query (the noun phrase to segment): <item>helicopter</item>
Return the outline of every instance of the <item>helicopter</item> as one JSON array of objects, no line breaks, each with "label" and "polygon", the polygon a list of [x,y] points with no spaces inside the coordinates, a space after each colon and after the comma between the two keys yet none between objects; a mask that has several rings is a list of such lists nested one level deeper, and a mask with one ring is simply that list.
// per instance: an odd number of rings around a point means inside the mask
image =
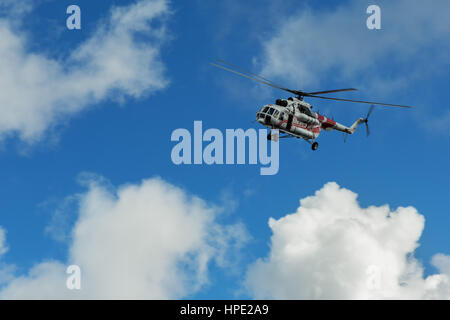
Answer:
[{"label": "helicopter", "polygon": [[[296,96],[285,99],[277,99],[274,104],[268,104],[263,106],[256,114],[256,121],[261,124],[271,129],[267,137],[268,140],[278,141],[278,138],[290,138],[294,137],[303,139],[311,145],[312,150],[317,150],[319,145],[316,140],[321,133],[322,129],[328,132],[334,130],[344,132],[344,141],[346,141],[347,136],[353,134],[359,125],[364,123],[366,127],[366,136],[370,135],[368,120],[375,106],[385,106],[405,108],[411,108],[411,106],[365,101],[336,98],[322,95],[331,93],[357,91],[355,88],[350,88],[309,92],[285,88],[259,75],[252,73],[232,64],[218,58],[215,63],[210,61],[211,65],[269,86],[275,88],[294,94]],[[345,102],[369,104],[371,105],[365,118],[359,118],[349,127],[348,127],[312,110],[313,106],[304,100],[305,97],[310,98],[317,98]],[[272,135],[272,128],[277,129],[285,135],[282,136]]]}]

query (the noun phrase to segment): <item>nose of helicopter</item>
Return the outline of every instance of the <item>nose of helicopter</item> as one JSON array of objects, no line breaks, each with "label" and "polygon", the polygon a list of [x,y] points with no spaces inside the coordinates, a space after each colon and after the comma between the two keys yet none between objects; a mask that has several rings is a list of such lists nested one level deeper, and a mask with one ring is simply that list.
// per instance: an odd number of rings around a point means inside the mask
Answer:
[{"label": "nose of helicopter", "polygon": [[265,108],[264,107],[260,109],[256,114],[256,122],[257,120],[260,124],[264,124],[264,118],[265,114],[261,111]]},{"label": "nose of helicopter", "polygon": [[263,111],[265,106],[261,108],[256,114],[256,118],[257,122],[263,125],[264,125],[265,113]]}]

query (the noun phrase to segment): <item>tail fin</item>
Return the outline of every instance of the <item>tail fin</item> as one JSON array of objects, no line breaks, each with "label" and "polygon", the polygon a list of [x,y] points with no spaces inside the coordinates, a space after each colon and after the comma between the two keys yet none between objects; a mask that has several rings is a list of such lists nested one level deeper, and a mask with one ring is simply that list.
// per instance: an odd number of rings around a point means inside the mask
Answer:
[{"label": "tail fin", "polygon": [[348,131],[349,134],[353,134],[356,130],[356,128],[357,128],[359,124],[366,122],[366,119],[360,118],[356,121],[355,121],[349,129]]},{"label": "tail fin", "polygon": [[355,131],[358,125],[362,123],[365,123],[366,127],[366,135],[369,136],[370,134],[370,132],[368,124],[368,120],[374,108],[374,104],[373,106],[372,104],[367,114],[366,118],[359,118],[349,129],[349,133],[353,134]]}]

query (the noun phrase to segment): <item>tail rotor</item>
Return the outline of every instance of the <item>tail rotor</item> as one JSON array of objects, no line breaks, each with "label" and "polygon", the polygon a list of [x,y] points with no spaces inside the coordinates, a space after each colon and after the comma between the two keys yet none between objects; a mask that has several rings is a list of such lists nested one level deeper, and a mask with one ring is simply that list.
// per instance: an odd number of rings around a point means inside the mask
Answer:
[{"label": "tail rotor", "polygon": [[370,132],[368,124],[368,120],[374,108],[374,104],[373,106],[372,104],[369,110],[365,119],[364,118],[364,122],[366,126],[366,132],[367,138],[370,134]]}]

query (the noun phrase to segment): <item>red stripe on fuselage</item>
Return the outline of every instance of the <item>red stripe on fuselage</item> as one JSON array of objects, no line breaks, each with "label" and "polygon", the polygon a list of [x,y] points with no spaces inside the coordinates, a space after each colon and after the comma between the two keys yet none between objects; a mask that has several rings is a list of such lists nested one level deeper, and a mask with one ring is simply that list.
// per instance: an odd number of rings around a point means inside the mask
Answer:
[{"label": "red stripe on fuselage", "polygon": [[[310,128],[303,126],[299,124],[293,122],[292,125],[293,126],[304,129],[310,131],[314,133],[320,133],[321,129],[321,127],[320,126],[316,126],[310,129]],[[287,120],[284,120],[280,122],[280,126],[285,123],[287,123]]]},{"label": "red stripe on fuselage", "polygon": [[318,119],[321,123],[321,126],[325,129],[334,127],[336,124],[337,123],[333,120],[327,118],[319,114],[318,115]]}]

